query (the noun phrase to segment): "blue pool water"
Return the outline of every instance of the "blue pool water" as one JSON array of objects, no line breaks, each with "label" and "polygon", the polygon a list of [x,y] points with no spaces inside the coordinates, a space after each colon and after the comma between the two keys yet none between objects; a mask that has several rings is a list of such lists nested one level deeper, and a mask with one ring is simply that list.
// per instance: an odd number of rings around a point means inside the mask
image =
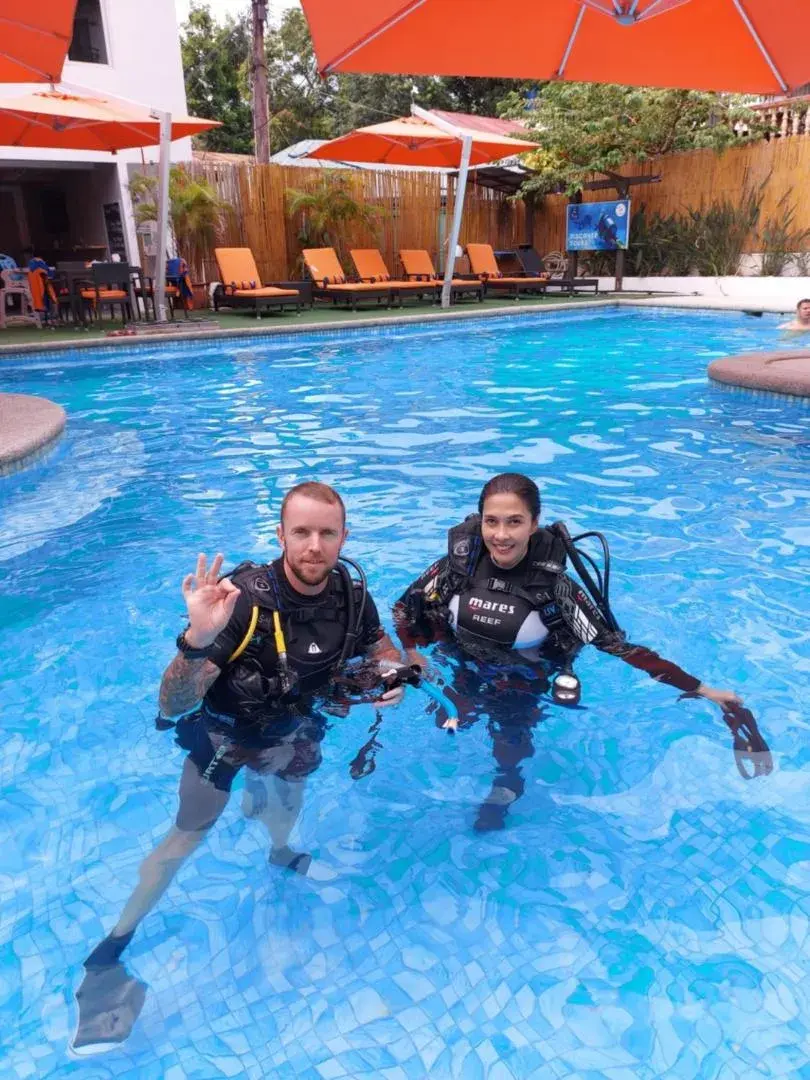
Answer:
[{"label": "blue pool water", "polygon": [[[810,412],[797,404],[720,389],[706,381],[705,364],[714,356],[774,346],[776,319],[641,310],[592,312],[279,340],[247,339],[23,358],[0,365],[0,389],[44,395],[64,405],[70,417],[65,438],[47,460],[0,483],[0,698],[3,807],[0,843],[0,1074],[13,1077],[252,1078],[511,1078],[810,1077],[810,751],[807,734]],[[544,519],[604,529],[612,539],[614,607],[633,640],[647,643],[714,685],[739,689],[774,749],[774,774],[747,784],[735,770],[728,733],[712,705],[688,700],[610,657],[585,652],[579,664],[586,709],[573,713],[549,704],[522,769],[526,787],[501,833],[478,834],[471,825],[496,769],[484,720],[452,738],[441,732],[416,691],[384,721],[376,773],[355,783],[347,770],[374,717],[364,705],[330,728],[293,843],[314,854],[313,877],[288,876],[266,866],[267,837],[234,797],[215,832],[143,925],[128,955],[150,992],[129,1041],[104,1056],[77,1063],[67,1057],[82,959],[114,922],[136,879],[137,866],[173,818],[182,751],[152,727],[157,683],[184,617],[179,584],[198,550],[223,550],[229,560],[271,558],[280,497],[292,483],[314,476],[336,485],[347,499],[351,532],[347,553],[363,561],[384,620],[403,587],[443,550],[445,530],[473,508],[483,481],[510,467],[533,474],[544,492]]]}]

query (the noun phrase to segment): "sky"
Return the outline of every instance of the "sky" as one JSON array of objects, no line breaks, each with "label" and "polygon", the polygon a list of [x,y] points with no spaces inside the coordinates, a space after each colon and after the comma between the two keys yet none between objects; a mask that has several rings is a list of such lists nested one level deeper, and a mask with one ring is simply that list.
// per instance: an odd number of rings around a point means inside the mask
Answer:
[{"label": "sky", "polygon": [[[208,5],[215,16],[220,21],[228,15],[236,15],[250,7],[250,0],[207,0]],[[287,8],[299,6],[298,0],[268,0],[268,21],[276,22],[281,13]],[[192,0],[174,0],[177,12],[178,25],[186,20]]]}]

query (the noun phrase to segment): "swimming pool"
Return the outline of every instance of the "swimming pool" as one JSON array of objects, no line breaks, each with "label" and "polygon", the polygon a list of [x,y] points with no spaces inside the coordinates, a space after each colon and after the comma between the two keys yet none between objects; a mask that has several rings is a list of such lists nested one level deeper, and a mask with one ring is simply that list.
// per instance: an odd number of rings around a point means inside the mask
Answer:
[{"label": "swimming pool", "polygon": [[[0,859],[2,1072],[17,1077],[300,1077],[627,1078],[809,1075],[810,786],[805,779],[807,678],[810,413],[793,403],[730,392],[707,383],[704,367],[714,356],[773,346],[776,321],[729,314],[597,310],[279,340],[245,339],[20,358],[0,365],[0,389],[49,396],[70,414],[66,437],[45,461],[0,483],[2,774],[4,805]],[[605,529],[612,541],[614,609],[630,634],[714,684],[738,688],[758,718],[777,760],[773,776],[746,784],[736,773],[727,732],[712,705],[685,701],[609,656],[582,655],[585,712],[548,706],[524,771],[526,790],[501,833],[477,834],[470,826],[495,770],[487,725],[480,722],[453,740],[437,729],[418,692],[385,718],[375,773],[354,783],[347,770],[374,716],[364,705],[333,725],[323,745],[325,763],[309,784],[296,844],[315,855],[309,879],[267,869],[265,833],[232,800],[219,827],[144,924],[130,951],[130,968],[149,985],[148,1000],[127,1043],[81,1064],[66,1058],[83,958],[113,922],[135,882],[137,865],[172,820],[182,751],[152,725],[156,687],[184,618],[179,583],[198,550],[223,550],[230,560],[269,558],[280,497],[291,484],[315,475],[346,496],[352,533],[346,553],[362,560],[384,619],[404,586],[443,550],[444,530],[472,509],[483,480],[510,466],[532,474],[545,494],[544,520]]]}]

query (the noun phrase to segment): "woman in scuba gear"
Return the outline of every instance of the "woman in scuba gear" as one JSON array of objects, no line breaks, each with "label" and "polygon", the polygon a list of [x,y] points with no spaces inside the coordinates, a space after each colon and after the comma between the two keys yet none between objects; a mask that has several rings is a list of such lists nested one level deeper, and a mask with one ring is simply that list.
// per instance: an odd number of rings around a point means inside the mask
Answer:
[{"label": "woman in scuba gear", "polygon": [[[718,705],[734,737],[735,758],[744,777],[743,761],[754,762],[755,774],[771,772],[770,754],[753,718],[734,692],[710,687],[646,647],[629,643],[620,629],[609,606],[609,555],[607,551],[604,578],[592,562],[596,583],[585,565],[588,555],[577,550],[563,526],[539,527],[540,495],[536,483],[522,474],[506,473],[494,477],[482,488],[477,513],[449,532],[448,552],[412,583],[394,606],[394,623],[410,664],[427,665],[416,647],[437,640],[453,640],[465,655],[478,662],[478,673],[473,676],[467,663],[458,669],[455,688],[463,724],[477,708],[482,673],[496,692],[485,701],[499,770],[489,797],[478,811],[477,829],[502,828],[508,806],[524,791],[520,763],[534,752],[530,731],[540,718],[536,694],[545,692],[554,673],[553,696],[560,704],[577,704],[579,686],[570,664],[581,647],[589,643],[690,696],[702,696]],[[568,558],[582,577],[585,587],[563,572]],[[443,725],[452,731],[457,725],[450,719]]]},{"label": "woman in scuba gear", "polygon": [[[98,945],[84,965],[90,970],[116,963],[144,916],[151,910],[188,856],[197,848],[228,802],[232,781],[243,765],[251,771],[245,792],[245,811],[265,823],[271,838],[270,863],[305,873],[309,857],[292,851],[287,843],[301,806],[304,781],[320,764],[320,744],[326,723],[311,701],[316,691],[328,689],[343,663],[352,657],[367,657],[387,673],[401,665],[401,655],[381,626],[374,602],[361,586],[336,570],[346,533],[344,506],[338,494],[324,484],[306,483],[293,488],[283,500],[278,536],[284,555],[269,567],[246,564],[231,577],[218,578],[223,556],[217,555],[209,569],[205,555],[198,556],[196,572],[185,577],[182,588],[188,611],[188,626],[178,639],[178,653],[165,671],[160,688],[161,717],[185,715],[177,724],[178,743],[189,751],[180,780],[180,804],[174,827],[140,867],[140,881],[110,935]],[[396,704],[404,693],[402,684],[383,692],[376,706]]]}]

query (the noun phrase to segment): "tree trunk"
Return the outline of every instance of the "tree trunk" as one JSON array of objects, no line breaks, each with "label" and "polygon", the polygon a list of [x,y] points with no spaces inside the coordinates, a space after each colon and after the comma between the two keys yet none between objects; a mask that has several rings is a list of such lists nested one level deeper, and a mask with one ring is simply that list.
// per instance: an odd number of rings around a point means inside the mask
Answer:
[{"label": "tree trunk", "polygon": [[254,150],[257,163],[268,164],[270,155],[269,144],[269,121],[267,75],[267,64],[265,44],[265,27],[267,8],[265,0],[252,0],[252,57],[251,64],[253,108]]}]

